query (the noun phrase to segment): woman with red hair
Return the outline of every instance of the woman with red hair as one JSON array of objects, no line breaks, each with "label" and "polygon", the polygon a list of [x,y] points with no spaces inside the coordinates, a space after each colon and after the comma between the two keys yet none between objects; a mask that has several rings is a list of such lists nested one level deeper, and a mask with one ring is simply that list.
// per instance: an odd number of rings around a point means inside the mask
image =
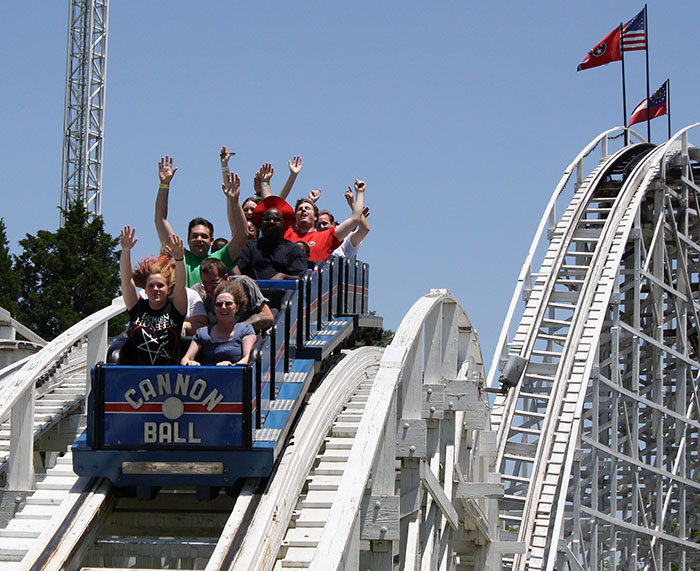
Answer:
[{"label": "woman with red hair", "polygon": [[[174,365],[178,363],[179,342],[187,307],[187,297],[185,288],[186,272],[184,261],[184,247],[181,239],[174,235],[169,236],[170,244],[165,247],[167,254],[141,261],[132,272],[130,251],[138,240],[135,236],[135,230],[126,225],[121,233],[120,271],[123,297],[130,319],[127,345],[122,364],[135,365]],[[143,285],[147,298],[143,299],[138,295],[137,284]]]}]

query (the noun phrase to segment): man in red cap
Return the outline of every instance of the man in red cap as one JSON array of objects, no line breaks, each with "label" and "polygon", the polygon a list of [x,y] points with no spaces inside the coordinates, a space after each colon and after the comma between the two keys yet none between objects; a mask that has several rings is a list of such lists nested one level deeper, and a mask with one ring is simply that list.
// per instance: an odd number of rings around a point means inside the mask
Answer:
[{"label": "man in red cap", "polygon": [[292,242],[282,237],[286,229],[293,224],[295,216],[291,206],[278,196],[269,196],[259,203],[252,214],[252,221],[255,226],[260,229],[261,236],[256,240],[247,240],[239,257],[238,265],[233,269],[233,273],[247,275],[257,280],[268,279],[293,279],[302,275],[307,270],[307,260],[302,250]]},{"label": "man in red cap", "polygon": [[316,220],[318,216],[318,209],[311,199],[303,198],[298,200],[295,209],[295,225],[286,229],[283,237],[293,242],[303,241],[309,245],[310,251],[309,260],[313,261],[326,260],[360,222],[364,206],[364,193],[366,185],[362,180],[356,180],[354,186],[356,195],[351,216],[339,224],[326,230],[316,230]]}]

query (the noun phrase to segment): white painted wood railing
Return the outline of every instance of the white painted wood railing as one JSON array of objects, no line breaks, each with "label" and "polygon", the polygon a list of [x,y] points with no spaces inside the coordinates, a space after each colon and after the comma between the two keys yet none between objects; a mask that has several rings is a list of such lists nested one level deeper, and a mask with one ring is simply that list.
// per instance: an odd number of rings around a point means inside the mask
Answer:
[{"label": "white painted wood railing", "polygon": [[9,311],[2,307],[0,307],[0,333],[6,332],[10,332],[10,340],[15,338],[14,332],[18,332],[29,341],[41,345],[46,345],[46,341],[33,331],[16,320],[10,315]]},{"label": "white painted wood railing", "polygon": [[125,308],[121,297],[114,299],[113,304],[87,317],[58,336],[30,358],[22,368],[7,378],[0,387],[0,423],[11,418],[11,439],[9,460],[8,489],[15,490],[29,490],[33,488],[34,478],[33,456],[34,448],[33,422],[34,418],[35,385],[37,380],[56,360],[61,358],[74,344],[87,338],[86,395],[89,390],[91,367],[97,362],[105,359],[107,350],[107,329],[109,320],[123,312]]},{"label": "white painted wood railing", "polygon": [[[492,454],[495,450],[495,434],[488,429],[488,407],[478,388],[484,384],[482,359],[478,338],[465,312],[447,290],[434,290],[418,300],[404,318],[391,344],[385,351],[349,455],[348,461],[310,568],[317,571],[357,569],[360,553],[360,540],[369,541],[371,570],[394,570],[394,553],[400,553],[399,569],[450,568],[456,542],[465,543],[467,528],[485,546],[494,538],[488,521],[497,522],[497,506],[486,498],[503,493],[497,474],[493,474]],[[484,481],[480,489],[461,487],[466,479]],[[397,484],[397,459],[401,465]]]}]

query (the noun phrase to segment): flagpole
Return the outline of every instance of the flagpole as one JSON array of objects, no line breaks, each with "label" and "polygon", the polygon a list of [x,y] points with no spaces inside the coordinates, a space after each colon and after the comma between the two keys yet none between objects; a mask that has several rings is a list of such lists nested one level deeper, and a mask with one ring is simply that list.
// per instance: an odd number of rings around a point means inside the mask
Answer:
[{"label": "flagpole", "polygon": [[622,87],[623,109],[623,125],[625,129],[625,145],[629,145],[629,129],[627,128],[626,99],[625,65],[623,44],[622,40],[623,36],[623,25],[624,24],[620,23],[619,28],[620,31],[619,36],[619,46],[621,58],[622,80]]},{"label": "flagpole", "polygon": [[[648,27],[647,4],[645,4],[644,9],[645,42],[646,62],[646,88],[647,100],[649,103],[650,95],[649,70],[649,54],[648,31]],[[647,110],[647,127],[648,141],[651,142],[651,136],[650,123],[651,119]]]},{"label": "flagpole", "polygon": [[672,138],[671,137],[671,122],[670,99],[670,79],[667,79],[666,84],[667,109],[668,129],[668,139]]}]

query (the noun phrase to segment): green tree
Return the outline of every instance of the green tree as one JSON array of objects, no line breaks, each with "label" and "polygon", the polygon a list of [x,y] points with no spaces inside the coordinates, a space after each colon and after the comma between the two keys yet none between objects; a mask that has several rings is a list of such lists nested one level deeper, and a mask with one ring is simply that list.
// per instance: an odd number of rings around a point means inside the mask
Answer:
[{"label": "green tree", "polygon": [[[395,334],[394,330],[387,329],[383,329],[376,331],[366,339],[366,344],[373,346],[386,347],[391,344],[392,341]],[[373,316],[377,314],[375,310],[371,310],[368,314]]]},{"label": "green tree", "polygon": [[104,231],[102,217],[91,216],[82,201],[77,200],[64,212],[65,224],[55,232],[39,230],[35,237],[29,234],[19,242],[24,251],[16,260],[16,268],[19,278],[19,320],[45,338],[51,339],[83,318],[110,304],[112,299],[117,295],[120,283],[118,269],[117,240]]},{"label": "green tree", "polygon": [[4,219],[0,218],[0,306],[8,310],[13,317],[16,316],[19,293],[18,279],[17,274],[10,251],[6,233],[6,227],[4,223]]},{"label": "green tree", "polygon": [[372,344],[381,347],[386,347],[392,343],[395,333],[393,330],[387,329],[382,329],[381,333],[381,337],[376,342]]}]

